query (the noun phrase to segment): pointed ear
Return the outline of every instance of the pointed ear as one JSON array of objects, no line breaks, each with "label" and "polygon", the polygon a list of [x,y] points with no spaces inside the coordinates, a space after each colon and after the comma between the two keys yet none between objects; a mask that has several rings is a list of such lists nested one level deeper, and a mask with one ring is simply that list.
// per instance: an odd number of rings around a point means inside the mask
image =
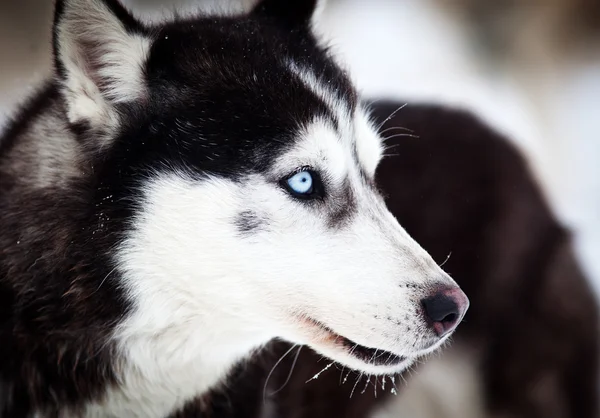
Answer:
[{"label": "pointed ear", "polygon": [[311,29],[315,19],[323,9],[325,4],[325,0],[260,0],[253,10],[253,14],[270,18],[285,28],[290,30],[297,29]]},{"label": "pointed ear", "polygon": [[109,129],[118,123],[118,116],[115,106],[119,103],[137,100],[145,95],[145,83],[143,69],[151,42],[142,24],[137,21],[115,0],[57,0],[55,12],[53,45],[56,70],[61,83],[61,89],[67,103],[68,117],[71,123],[84,124],[92,128]]}]

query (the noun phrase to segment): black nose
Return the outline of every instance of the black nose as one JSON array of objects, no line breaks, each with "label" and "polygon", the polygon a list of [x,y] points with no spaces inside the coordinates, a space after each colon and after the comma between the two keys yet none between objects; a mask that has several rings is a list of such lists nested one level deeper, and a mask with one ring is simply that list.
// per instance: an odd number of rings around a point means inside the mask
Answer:
[{"label": "black nose", "polygon": [[469,301],[465,294],[458,288],[448,288],[437,292],[421,301],[423,306],[426,318],[432,325],[437,335],[441,337],[453,331],[462,319],[469,306]]}]

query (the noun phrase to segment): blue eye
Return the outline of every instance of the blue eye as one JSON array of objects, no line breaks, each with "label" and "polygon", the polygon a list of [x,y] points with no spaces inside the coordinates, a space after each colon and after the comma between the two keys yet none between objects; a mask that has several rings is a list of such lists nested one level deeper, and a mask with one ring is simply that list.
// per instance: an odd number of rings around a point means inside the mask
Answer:
[{"label": "blue eye", "polygon": [[324,188],[318,173],[312,170],[305,168],[290,175],[280,181],[280,183],[284,189],[294,197],[298,199],[307,200],[320,199],[324,198]]},{"label": "blue eye", "polygon": [[297,173],[291,177],[287,179],[287,184],[291,190],[295,193],[302,195],[306,195],[311,194],[313,187],[313,177],[309,171],[302,171]]}]

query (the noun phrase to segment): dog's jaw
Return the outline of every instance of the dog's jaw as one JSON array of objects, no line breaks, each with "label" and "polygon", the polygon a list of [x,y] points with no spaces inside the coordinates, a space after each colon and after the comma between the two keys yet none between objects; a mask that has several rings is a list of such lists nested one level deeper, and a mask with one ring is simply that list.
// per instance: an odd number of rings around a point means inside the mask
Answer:
[{"label": "dog's jaw", "polygon": [[298,319],[301,338],[296,342],[299,344],[303,343],[308,345],[314,350],[344,367],[369,375],[395,375],[412,366],[418,359],[436,351],[448,341],[449,335],[437,339],[427,346],[409,353],[399,354],[375,347],[368,347],[358,344],[335,332],[323,324],[311,318],[302,317]]}]

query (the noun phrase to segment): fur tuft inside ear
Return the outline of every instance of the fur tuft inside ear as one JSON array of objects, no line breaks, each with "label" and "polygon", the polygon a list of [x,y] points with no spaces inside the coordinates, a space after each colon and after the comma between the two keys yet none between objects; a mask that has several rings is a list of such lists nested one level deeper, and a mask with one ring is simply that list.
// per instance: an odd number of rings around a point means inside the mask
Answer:
[{"label": "fur tuft inside ear", "polygon": [[258,15],[270,18],[285,28],[290,30],[297,29],[311,29],[316,17],[324,7],[325,0],[261,0],[256,6],[252,13]]},{"label": "fur tuft inside ear", "polygon": [[145,95],[145,83],[143,69],[151,42],[141,23],[137,21],[115,0],[58,0],[56,4],[54,27],[54,55],[56,70],[62,83],[62,91],[67,103],[69,122],[77,124],[84,124],[93,128],[109,129],[118,123],[118,116],[115,108],[115,104],[137,100]]}]

